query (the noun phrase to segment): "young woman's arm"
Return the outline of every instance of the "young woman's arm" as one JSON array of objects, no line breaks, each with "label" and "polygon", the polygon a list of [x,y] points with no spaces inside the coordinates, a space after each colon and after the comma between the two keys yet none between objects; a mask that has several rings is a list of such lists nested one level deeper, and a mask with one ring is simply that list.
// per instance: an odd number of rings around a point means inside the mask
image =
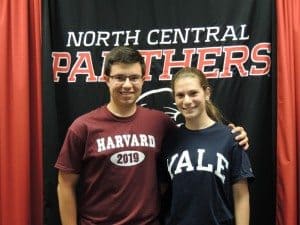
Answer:
[{"label": "young woman's arm", "polygon": [[249,225],[250,215],[250,211],[249,192],[247,179],[243,179],[233,184],[233,194],[234,206],[235,220],[235,224],[238,225]]}]

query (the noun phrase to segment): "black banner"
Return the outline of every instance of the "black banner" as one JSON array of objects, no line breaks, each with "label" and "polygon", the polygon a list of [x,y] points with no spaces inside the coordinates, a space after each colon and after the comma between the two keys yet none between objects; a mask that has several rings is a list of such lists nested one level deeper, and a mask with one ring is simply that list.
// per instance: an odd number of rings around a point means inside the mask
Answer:
[{"label": "black banner", "polygon": [[229,121],[242,126],[247,130],[251,146],[248,153],[252,162],[256,180],[251,187],[251,223],[256,225],[275,224],[274,218],[275,200],[273,136],[272,138],[272,96],[274,77],[271,69],[273,52],[272,41],[273,25],[272,21],[273,1],[269,0],[251,1],[217,0],[207,1],[198,0],[186,1],[104,1],[83,1],[75,0],[51,1],[45,0],[43,7],[43,87],[44,143],[45,210],[45,224],[52,225],[60,224],[56,194],[57,172],[53,167],[68,126],[78,116],[108,102],[109,98],[107,88],[103,80],[103,65],[106,54],[115,46],[129,45],[140,51],[145,59],[147,67],[143,92],[137,104],[161,110],[172,117],[178,124],[183,122],[170,95],[169,82],[176,71],[183,66],[193,66],[205,72],[213,88],[213,100]]}]

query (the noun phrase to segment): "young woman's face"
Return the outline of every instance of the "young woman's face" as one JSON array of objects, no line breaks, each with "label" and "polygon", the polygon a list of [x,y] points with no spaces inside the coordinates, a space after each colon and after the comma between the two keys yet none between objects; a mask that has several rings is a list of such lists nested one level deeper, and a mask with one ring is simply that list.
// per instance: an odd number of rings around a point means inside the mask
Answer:
[{"label": "young woman's face", "polygon": [[177,79],[174,84],[174,90],[175,102],[178,109],[182,114],[185,118],[187,120],[201,119],[203,115],[206,115],[205,106],[205,100],[209,100],[210,93],[208,89],[204,90],[200,85],[199,79],[196,77],[183,77]]}]

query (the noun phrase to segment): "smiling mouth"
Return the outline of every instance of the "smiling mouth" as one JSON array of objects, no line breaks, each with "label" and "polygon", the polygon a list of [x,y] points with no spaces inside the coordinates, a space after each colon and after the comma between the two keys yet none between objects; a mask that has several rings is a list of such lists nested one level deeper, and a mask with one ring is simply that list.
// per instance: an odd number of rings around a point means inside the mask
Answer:
[{"label": "smiling mouth", "polygon": [[193,106],[192,108],[182,108],[183,111],[189,113],[193,111],[194,110]]},{"label": "smiling mouth", "polygon": [[121,94],[133,94],[135,92],[129,91],[131,92],[125,91],[120,91]]},{"label": "smiling mouth", "polygon": [[132,92],[121,92],[119,93],[123,96],[130,96],[135,94]]}]

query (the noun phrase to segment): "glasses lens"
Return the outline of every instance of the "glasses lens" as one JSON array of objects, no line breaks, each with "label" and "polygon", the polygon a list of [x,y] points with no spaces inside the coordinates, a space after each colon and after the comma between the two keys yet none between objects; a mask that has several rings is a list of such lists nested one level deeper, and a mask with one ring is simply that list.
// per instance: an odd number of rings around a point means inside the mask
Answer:
[{"label": "glasses lens", "polygon": [[139,75],[123,75],[119,74],[121,75],[114,75],[110,76],[111,78],[120,83],[125,82],[126,82],[127,78],[128,78],[130,82],[134,83],[138,82],[141,78],[143,76]]}]

